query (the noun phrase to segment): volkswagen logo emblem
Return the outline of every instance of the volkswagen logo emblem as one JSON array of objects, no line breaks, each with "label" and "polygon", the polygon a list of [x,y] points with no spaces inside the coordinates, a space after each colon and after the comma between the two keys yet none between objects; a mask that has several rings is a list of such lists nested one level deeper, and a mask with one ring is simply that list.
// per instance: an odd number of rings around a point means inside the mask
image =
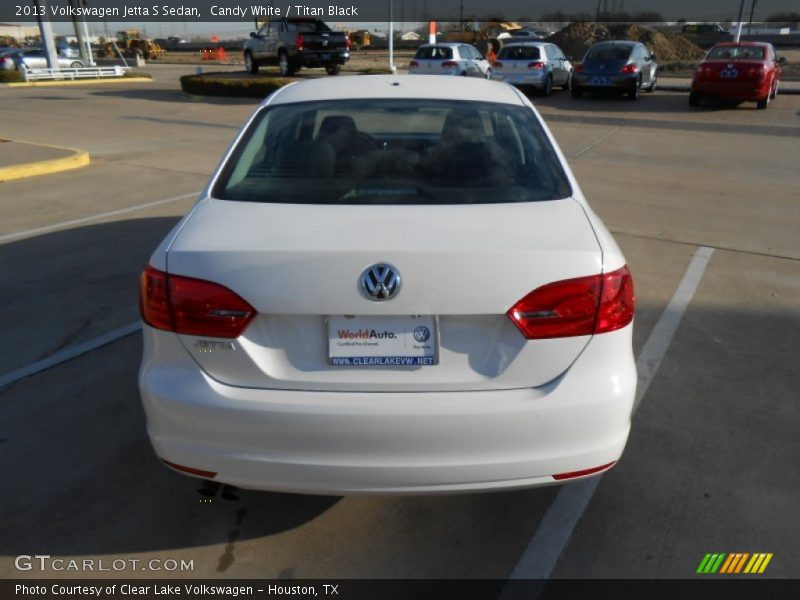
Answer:
[{"label": "volkswagen logo emblem", "polygon": [[359,287],[363,295],[371,300],[380,302],[388,300],[396,296],[400,289],[401,285],[401,278],[399,273],[396,268],[391,265],[383,263],[379,263],[369,267],[361,274],[359,282]]}]

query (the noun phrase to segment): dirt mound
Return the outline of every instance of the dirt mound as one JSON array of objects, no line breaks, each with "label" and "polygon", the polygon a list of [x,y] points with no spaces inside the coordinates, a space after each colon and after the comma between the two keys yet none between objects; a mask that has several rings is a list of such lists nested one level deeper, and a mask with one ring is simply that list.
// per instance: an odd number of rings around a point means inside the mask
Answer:
[{"label": "dirt mound", "polygon": [[642,42],[656,54],[658,60],[662,62],[678,61],[683,60],[687,61],[696,60],[702,57],[703,50],[687,39],[675,34],[664,31],[651,29],[637,24],[622,24],[607,26],[601,24],[585,22],[577,22],[566,26],[547,40],[556,44],[568,55],[573,56],[576,61],[581,59],[589,47],[597,41],[608,40],[630,40]]},{"label": "dirt mound", "polygon": [[636,24],[626,24],[622,25],[614,25],[609,28],[610,39],[625,39],[642,42],[656,55],[659,61],[665,62],[670,61],[695,60],[703,57],[703,50],[692,42],[682,36],[661,30],[656,30]]},{"label": "dirt mound", "polygon": [[581,60],[583,56],[591,45],[598,41],[608,39],[609,32],[605,26],[593,23],[585,22],[575,22],[567,26],[548,38],[548,41],[558,45],[567,56],[571,56],[577,61]]}]

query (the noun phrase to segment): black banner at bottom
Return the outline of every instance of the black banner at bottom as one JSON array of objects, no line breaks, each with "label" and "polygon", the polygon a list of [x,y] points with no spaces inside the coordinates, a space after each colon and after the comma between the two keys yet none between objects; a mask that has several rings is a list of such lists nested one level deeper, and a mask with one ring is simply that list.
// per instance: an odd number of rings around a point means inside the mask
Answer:
[{"label": "black banner at bottom", "polygon": [[749,578],[701,578],[693,579],[660,580],[654,579],[619,580],[607,579],[553,580],[422,580],[418,579],[336,580],[279,580],[197,579],[131,580],[111,579],[101,580],[57,579],[0,581],[0,599],[46,598],[57,600],[114,599],[157,599],[226,600],[230,599],[261,600],[280,598],[303,600],[318,598],[341,600],[439,600],[574,600],[622,600],[633,599],[656,600],[779,600],[800,598],[800,580],[784,580]]}]

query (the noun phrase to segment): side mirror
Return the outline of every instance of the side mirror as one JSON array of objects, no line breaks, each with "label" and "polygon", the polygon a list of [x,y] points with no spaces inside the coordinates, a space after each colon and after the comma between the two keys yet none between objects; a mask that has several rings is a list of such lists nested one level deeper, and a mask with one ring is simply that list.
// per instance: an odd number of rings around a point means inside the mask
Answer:
[{"label": "side mirror", "polygon": [[573,56],[569,55],[568,55],[564,58],[568,61],[572,62],[573,60]]},{"label": "side mirror", "polygon": [[259,35],[255,32],[250,32],[250,38],[256,39],[258,36]]},{"label": "side mirror", "polygon": [[657,58],[655,54],[653,52],[650,56],[650,60],[655,61],[657,60]]},{"label": "side mirror", "polygon": [[787,58],[782,56],[777,59],[777,63],[782,66],[783,66],[787,64]]}]

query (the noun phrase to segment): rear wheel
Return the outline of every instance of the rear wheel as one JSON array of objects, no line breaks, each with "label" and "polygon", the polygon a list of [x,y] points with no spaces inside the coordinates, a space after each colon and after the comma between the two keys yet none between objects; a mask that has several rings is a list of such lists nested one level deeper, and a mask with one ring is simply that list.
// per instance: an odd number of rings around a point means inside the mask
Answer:
[{"label": "rear wheel", "polygon": [[83,68],[83,63],[79,61],[75,61],[70,64],[70,68]]},{"label": "rear wheel", "polygon": [[251,53],[249,51],[245,53],[244,59],[246,71],[252,74],[257,74],[259,69],[258,65],[253,58]]},{"label": "rear wheel", "polygon": [[492,73],[491,69],[487,69],[485,75],[485,79],[489,80],[490,78],[491,80]]},{"label": "rear wheel", "polygon": [[769,104],[771,95],[770,97],[768,94],[767,98],[760,100],[757,101],[757,108],[761,110],[767,109],[767,108]]},{"label": "rear wheel", "polygon": [[633,88],[629,91],[628,96],[629,99],[634,101],[639,99],[641,91],[641,79],[639,79],[634,82]]},{"label": "rear wheel", "polygon": [[334,76],[339,74],[341,70],[341,65],[336,64],[338,65],[326,65],[325,69],[328,75]]},{"label": "rear wheel", "polygon": [[689,103],[690,107],[698,107],[700,104],[702,98],[701,98],[700,94],[693,92],[691,92],[689,96]]},{"label": "rear wheel", "polygon": [[548,76],[542,89],[542,95],[546,97],[551,95],[552,91],[552,84],[553,86],[552,76]]},{"label": "rear wheel", "polygon": [[294,73],[294,69],[292,65],[286,52],[282,50],[280,51],[278,60],[279,64],[279,69],[281,76],[290,76]]}]

